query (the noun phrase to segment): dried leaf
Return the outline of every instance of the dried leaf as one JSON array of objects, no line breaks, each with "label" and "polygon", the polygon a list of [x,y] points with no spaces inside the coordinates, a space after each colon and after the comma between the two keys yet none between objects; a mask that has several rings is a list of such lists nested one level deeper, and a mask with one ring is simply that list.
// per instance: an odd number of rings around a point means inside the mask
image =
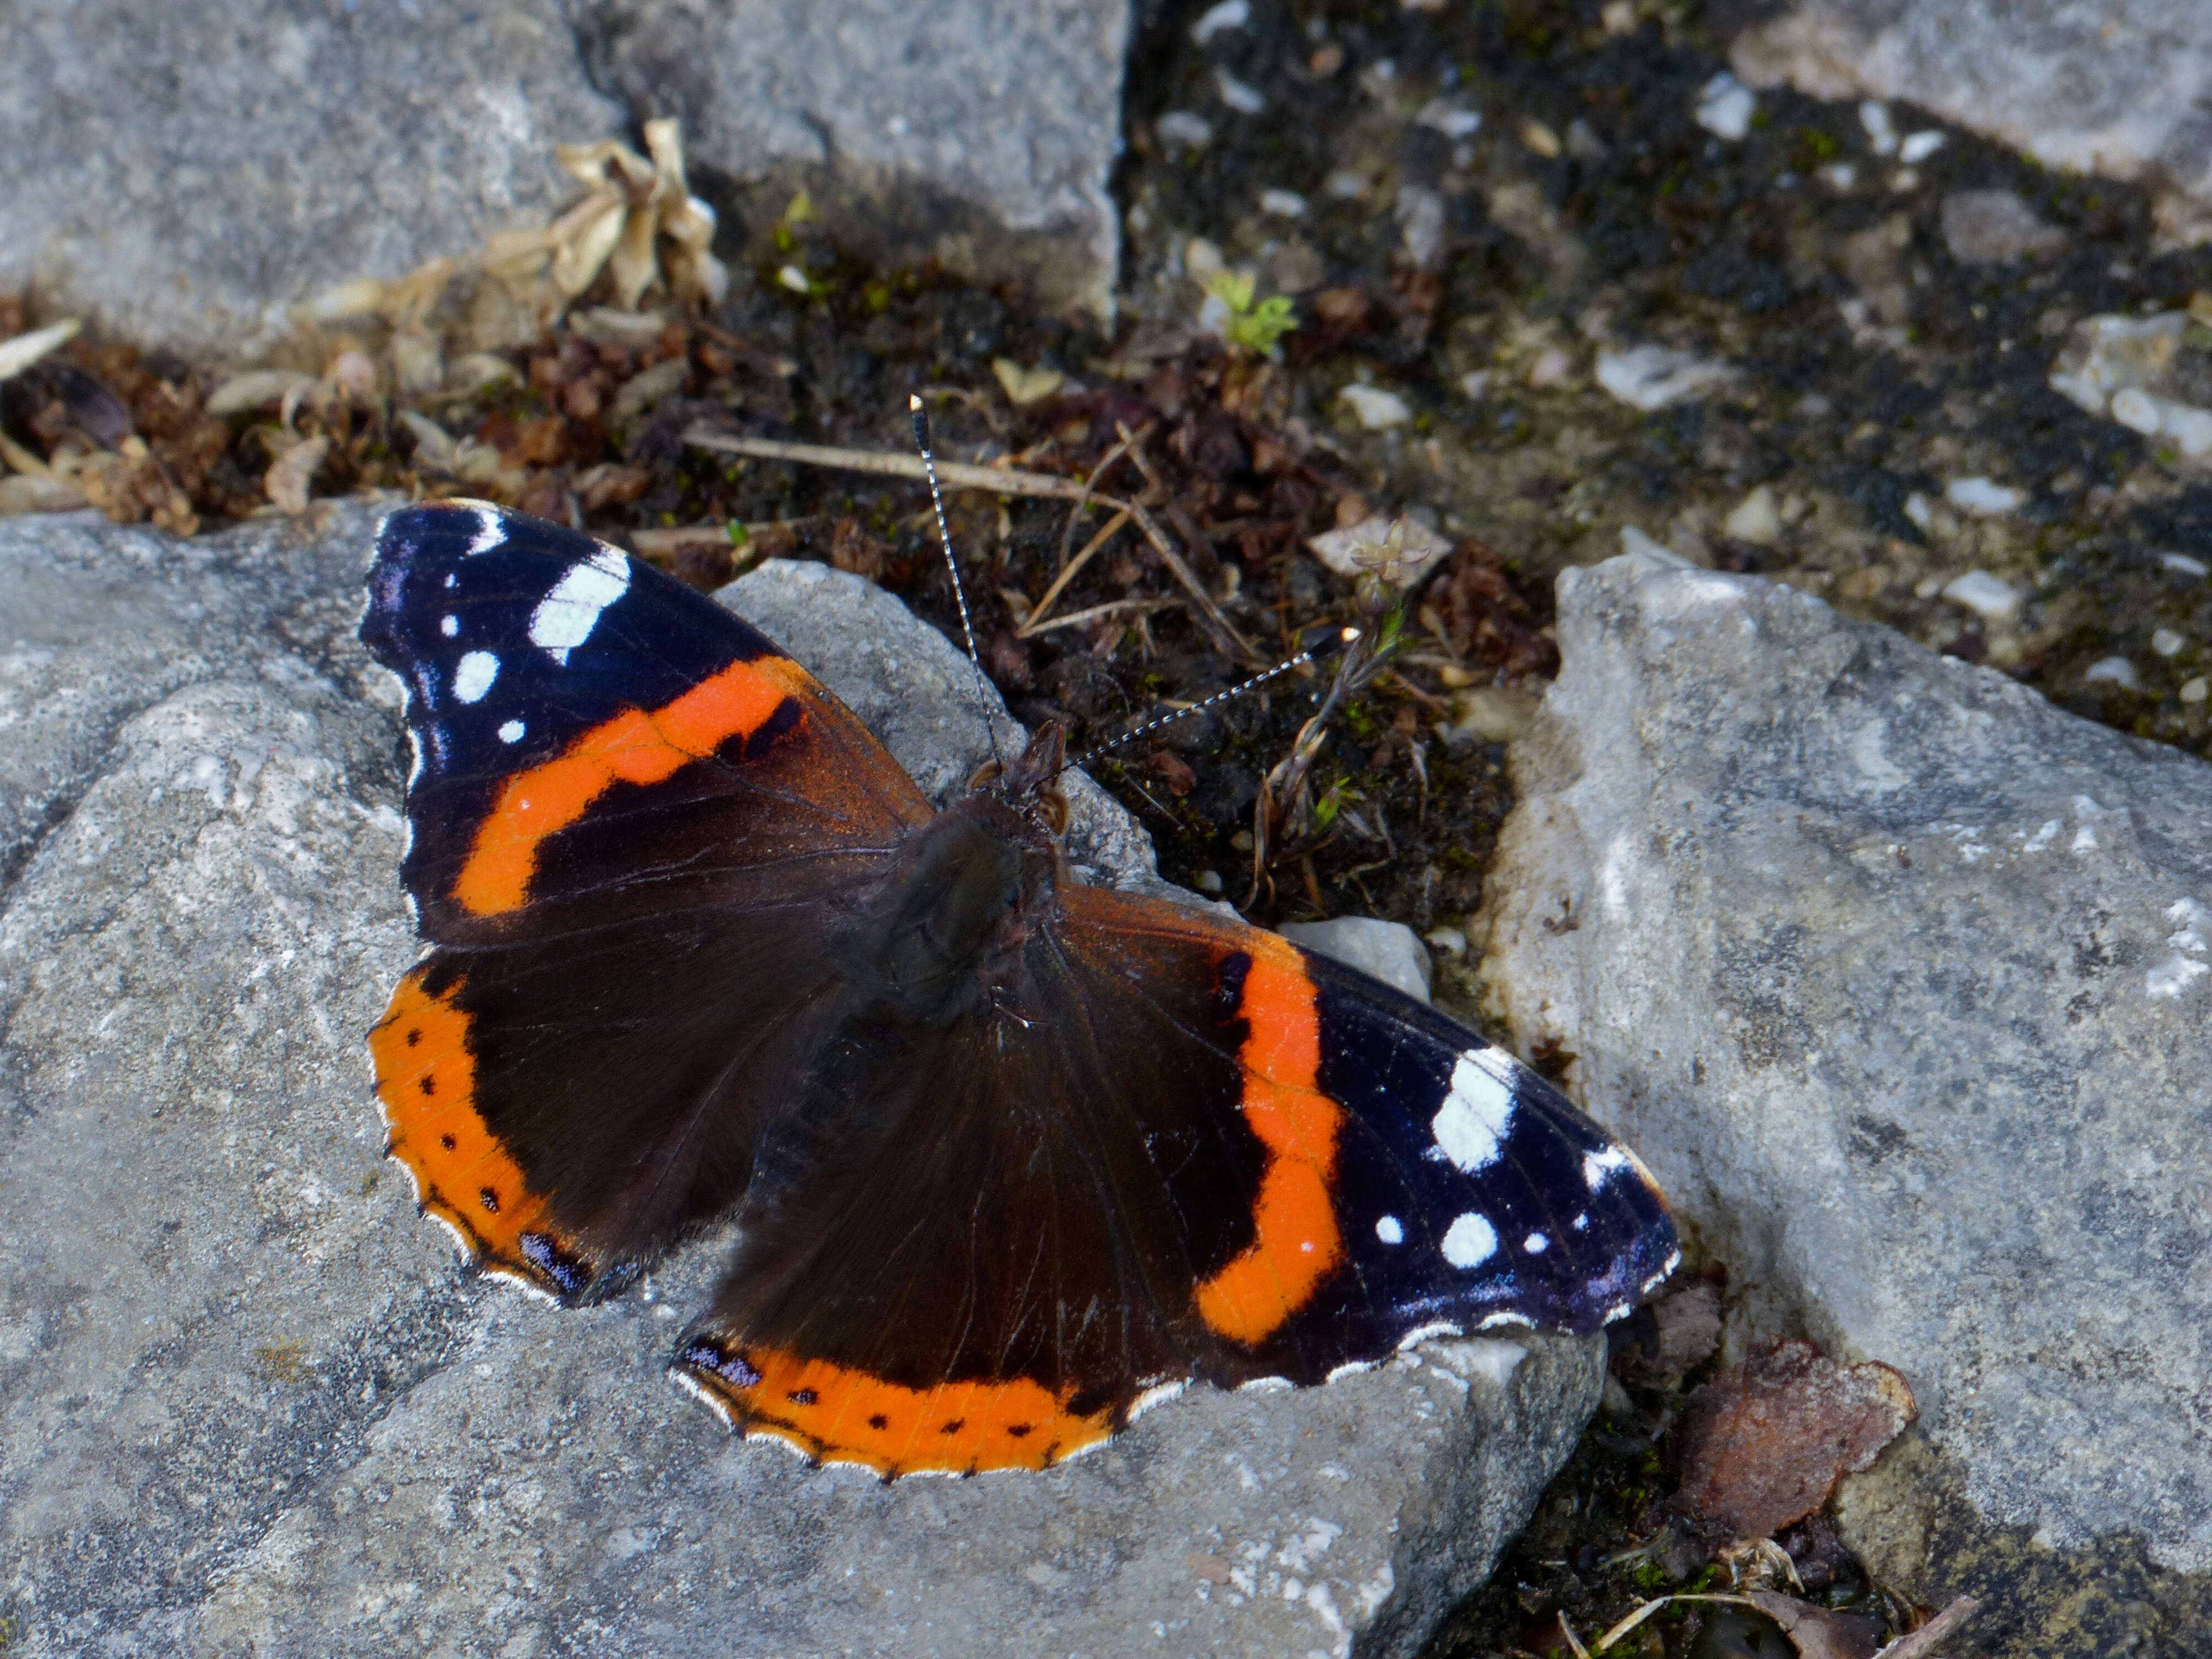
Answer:
[{"label": "dried leaf", "polygon": [[1771,1590],[1750,1590],[1743,1597],[1781,1627],[1797,1650],[1800,1659],[1874,1659],[1877,1644],[1867,1630],[1865,1621],[1840,1615],[1810,1603]]},{"label": "dried leaf", "polygon": [[1026,407],[1055,395],[1066,383],[1066,375],[1057,369],[1027,368],[1004,357],[994,359],[993,370],[1010,401],[1018,407]]},{"label": "dried leaf", "polygon": [[611,419],[618,422],[629,421],[682,391],[688,377],[689,365],[684,358],[677,357],[656,365],[631,378],[617,392],[610,410]]},{"label": "dried leaf", "polygon": [[415,458],[418,465],[448,472],[456,471],[459,447],[453,437],[434,421],[412,410],[398,410],[397,419],[414,435],[416,445]]},{"label": "dried leaf", "polygon": [[82,325],[80,319],[71,319],[0,342],[0,380],[5,380],[32,366],[76,336]]},{"label": "dried leaf", "polygon": [[210,395],[205,405],[208,414],[225,417],[276,405],[289,393],[313,386],[313,378],[299,371],[266,369],[246,372],[227,380]]},{"label": "dried leaf", "polygon": [[573,300],[589,289],[622,238],[628,210],[621,196],[608,191],[590,199],[591,212],[582,216],[573,234],[555,248],[551,269],[552,280],[563,294]]},{"label": "dried leaf", "polygon": [[1807,1342],[1785,1342],[1703,1385],[1692,1396],[1676,1430],[1675,1451],[1683,1474],[1675,1503],[1705,1524],[1738,1537],[1762,1538],[1821,1507],[1842,1474],[1864,1469],[1917,1413],[1909,1385],[1895,1369],[1877,1363],[1840,1367]]},{"label": "dried leaf", "polygon": [[88,506],[87,497],[74,483],[50,475],[20,474],[0,477],[0,516],[32,513],[74,511]]},{"label": "dried leaf", "polygon": [[294,444],[269,468],[264,477],[264,489],[270,502],[285,514],[294,515],[303,514],[308,505],[311,480],[329,451],[331,441],[325,436],[319,436]]}]

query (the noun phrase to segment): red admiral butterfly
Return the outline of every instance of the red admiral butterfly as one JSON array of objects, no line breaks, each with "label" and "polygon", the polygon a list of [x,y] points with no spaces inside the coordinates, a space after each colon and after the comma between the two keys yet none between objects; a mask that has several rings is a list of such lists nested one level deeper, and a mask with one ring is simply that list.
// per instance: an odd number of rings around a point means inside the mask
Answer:
[{"label": "red admiral butterfly", "polygon": [[1638,1162],[1509,1054],[1420,1003],[1271,933],[1212,912],[1075,884],[1061,858],[1063,733],[1047,724],[1014,761],[940,813],[854,716],[764,636],[709,599],[585,535],[485,505],[452,502],[399,509],[383,526],[361,637],[405,683],[415,754],[402,877],[429,951],[401,981],[370,1042],[391,1153],[476,1264],[569,1304],[617,1290],[696,1223],[735,1212],[740,1238],[713,1303],[680,1340],[672,1373],[740,1430],[884,1474],[1046,1467],[1108,1440],[1146,1404],[1189,1382],[1319,1383],[1434,1334],[1519,1323],[1586,1333],[1623,1316],[1678,1260],[1665,1203]]}]

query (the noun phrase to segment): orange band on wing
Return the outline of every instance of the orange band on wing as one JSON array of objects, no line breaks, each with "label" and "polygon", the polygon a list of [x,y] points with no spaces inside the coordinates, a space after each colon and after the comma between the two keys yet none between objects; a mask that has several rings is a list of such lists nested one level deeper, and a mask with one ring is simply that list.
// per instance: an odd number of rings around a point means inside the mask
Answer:
[{"label": "orange band on wing", "polygon": [[452,895],[464,909],[480,916],[518,909],[526,902],[543,842],[576,822],[598,797],[618,781],[647,784],[661,781],[690,762],[710,756],[732,738],[750,736],[767,722],[787,697],[822,695],[812,678],[788,658],[772,657],[732,664],[656,711],[628,709],[582,734],[558,756],[508,780],[477,831]]},{"label": "orange band on wing", "polygon": [[1319,1020],[1313,983],[1294,947],[1260,933],[1250,944],[1251,966],[1244,980],[1241,1008],[1249,1030],[1239,1056],[1248,1071],[1242,1108],[1247,1123],[1268,1152],[1254,1211],[1254,1243],[1197,1289],[1197,1310],[1209,1328],[1235,1341],[1255,1346],[1277,1330],[1310,1299],[1320,1283],[1343,1259],[1343,1243],[1331,1194],[1341,1108],[1316,1088],[1320,1056]]},{"label": "orange band on wing", "polygon": [[856,1370],[772,1350],[747,1350],[715,1365],[683,1361],[678,1371],[725,1411],[738,1431],[778,1437],[819,1460],[862,1463],[888,1478],[922,1470],[959,1474],[1010,1468],[1042,1469],[1110,1437],[1117,1427],[1114,1408],[1079,1415],[1040,1383],[1025,1378],[945,1382],[924,1389],[909,1389]]},{"label": "orange band on wing", "polygon": [[523,1253],[523,1234],[542,1234],[548,1200],[530,1189],[521,1170],[479,1114],[474,1103],[475,1063],[468,1042],[471,1017],[454,1002],[458,982],[441,996],[428,992],[420,967],[402,978],[384,1018],[369,1033],[378,1093],[389,1131],[386,1151],[413,1173],[422,1208],[448,1224],[476,1256],[490,1267],[558,1294],[560,1287]]}]

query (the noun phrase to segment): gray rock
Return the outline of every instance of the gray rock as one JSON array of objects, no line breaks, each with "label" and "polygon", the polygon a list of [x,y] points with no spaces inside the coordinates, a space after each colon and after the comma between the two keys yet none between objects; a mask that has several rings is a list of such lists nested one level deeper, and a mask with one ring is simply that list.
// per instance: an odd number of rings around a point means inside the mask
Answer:
[{"label": "gray rock", "polygon": [[23,0],[9,7],[0,68],[0,147],[11,157],[9,190],[0,197],[0,288],[33,287],[53,309],[94,315],[140,342],[219,349],[244,349],[294,303],[356,276],[397,276],[435,256],[471,252],[495,230],[541,222],[577,188],[556,166],[553,145],[622,135],[621,108],[592,89],[559,0],[502,0],[494,7],[381,0],[341,7],[264,0],[148,6],[131,0]]},{"label": "gray rock", "polygon": [[1425,1003],[1430,1000],[1434,969],[1426,949],[1410,927],[1375,918],[1344,917],[1319,922],[1285,924],[1278,931],[1295,943],[1353,967]]},{"label": "gray rock", "polygon": [[2131,179],[2151,172],[2166,175],[2201,204],[2212,201],[2212,112],[2203,95],[2212,82],[2212,9],[2197,0],[2143,0],[2123,7],[2080,6],[2065,0],[1796,0],[1780,14],[1738,36],[1730,59],[1743,79],[1759,87],[1786,82],[1814,97],[1894,99],[1923,106],[1948,119],[2021,149],[2047,165]]},{"label": "gray rock", "polygon": [[2021,198],[2009,190],[1972,190],[1951,192],[1942,201],[1940,220],[1942,235],[1954,258],[1966,264],[2000,264],[2017,259],[2048,256],[2063,250],[2069,240],[2064,232],[2042,220]]},{"label": "gray rock", "polygon": [[782,0],[502,0],[492,6],[374,0],[337,6],[270,0],[149,7],[125,0],[27,0],[9,9],[0,66],[0,142],[11,159],[9,190],[0,199],[0,289],[32,288],[53,311],[93,315],[138,342],[244,356],[283,327],[288,307],[359,276],[397,277],[436,257],[471,253],[495,232],[542,225],[580,190],[556,164],[555,144],[616,137],[656,114],[683,117],[689,151],[711,194],[748,185],[739,222],[763,230],[797,184],[809,184],[843,241],[891,262],[937,258],[981,279],[1022,278],[1048,307],[1111,313],[1119,222],[1106,186],[1117,153],[1127,0],[1061,0],[1044,8],[994,0],[923,9],[862,0],[795,5]]},{"label": "gray rock", "polygon": [[1515,763],[1518,799],[1489,881],[1487,976],[1498,1011],[1523,1048],[1549,1036],[1577,1056],[1574,1085],[1607,1106],[1710,1249],[1766,1297],[1753,1323],[1802,1328],[1841,1355],[1891,1362],[1910,1378],[1929,1440],[1956,1461],[1980,1512],[2062,1546],[2134,1528],[2171,1567],[2212,1567],[2212,1189],[2203,1158],[2212,1121],[2212,767],[2067,715],[1999,674],[1945,659],[1783,586],[1627,556],[1559,579],[1560,674]]},{"label": "gray rock", "polygon": [[[1602,1343],[1553,1339],[1439,1343],[1321,1390],[1197,1392],[1148,1415],[1112,1446],[1043,1475],[881,1483],[737,1441],[660,1377],[682,1311],[700,1304],[726,1240],[689,1245],[623,1299],[563,1313],[459,1274],[442,1232],[415,1215],[406,1181],[383,1160],[362,1036],[416,947],[397,889],[402,752],[392,685],[351,639],[375,508],[345,504],[312,537],[277,524],[187,544],[86,520],[0,521],[0,823],[15,849],[0,895],[0,1608],[14,1624],[12,1654],[396,1651],[649,1654],[1286,1653],[1409,1653],[1523,1520],[1598,1398]],[[890,599],[811,566],[750,574],[733,597],[886,726],[933,787],[956,787],[983,736],[956,654]],[[1085,797],[1101,873],[1140,880],[1150,868],[1142,836]]]},{"label": "gray rock", "polygon": [[808,184],[843,238],[894,258],[934,256],[956,271],[1024,277],[1042,305],[1111,316],[1120,219],[1107,187],[1120,147],[1120,88],[1131,20],[1127,0],[958,0],[924,8],[874,0],[799,4],[777,0],[626,0],[605,9],[605,82],[627,98],[635,118],[673,113],[682,118],[691,156],[741,181],[766,181],[759,205],[771,220],[795,184]]}]

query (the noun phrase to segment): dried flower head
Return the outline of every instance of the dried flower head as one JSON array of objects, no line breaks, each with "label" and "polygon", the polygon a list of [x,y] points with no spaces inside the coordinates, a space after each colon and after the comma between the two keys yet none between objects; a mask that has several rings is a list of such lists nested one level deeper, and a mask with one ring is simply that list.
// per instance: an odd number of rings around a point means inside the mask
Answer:
[{"label": "dried flower head", "polygon": [[604,270],[610,275],[616,306],[635,312],[645,293],[659,280],[673,297],[719,302],[727,290],[727,272],[710,251],[717,222],[712,208],[688,191],[678,123],[664,118],[644,124],[650,161],[616,140],[556,147],[559,163],[592,192],[556,222],[549,233],[552,281],[571,300],[584,295]]}]

